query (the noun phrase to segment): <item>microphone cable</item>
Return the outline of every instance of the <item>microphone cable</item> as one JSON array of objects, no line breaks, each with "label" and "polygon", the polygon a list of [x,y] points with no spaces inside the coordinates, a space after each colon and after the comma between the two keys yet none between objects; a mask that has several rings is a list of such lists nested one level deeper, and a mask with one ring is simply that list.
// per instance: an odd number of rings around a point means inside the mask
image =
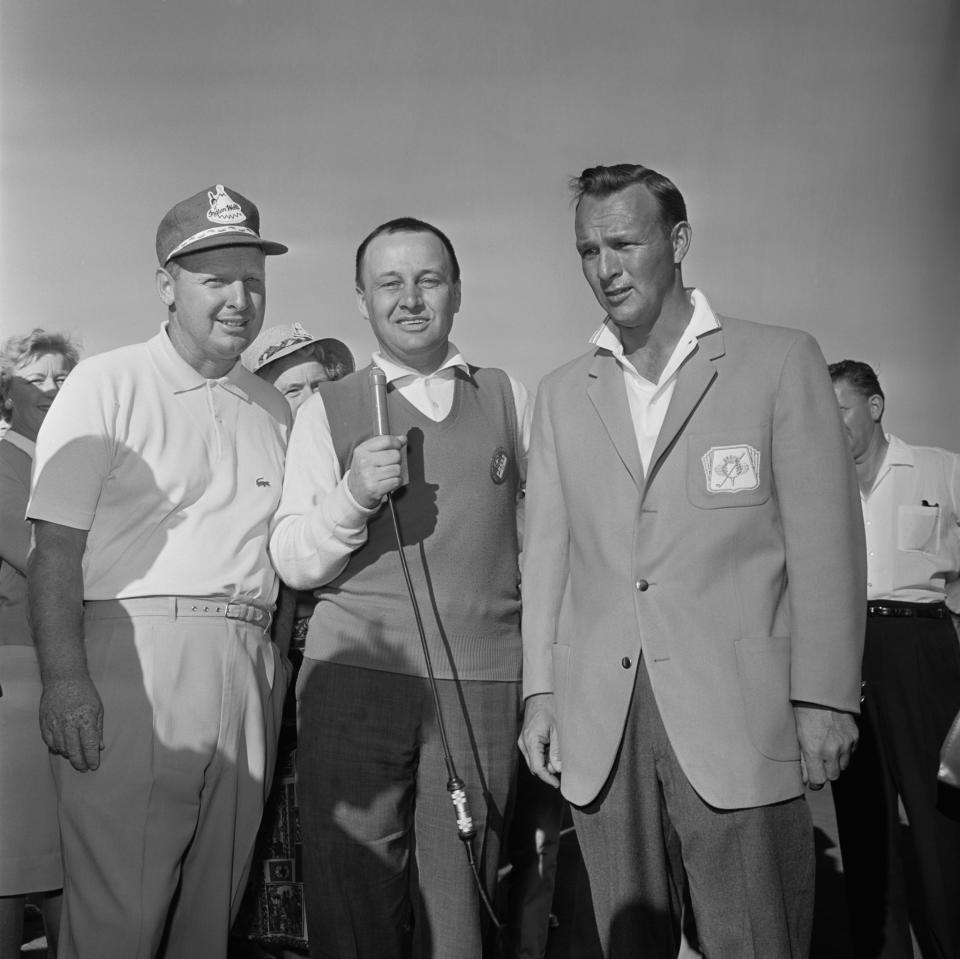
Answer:
[{"label": "microphone cable", "polygon": [[[445,766],[448,778],[447,787],[455,812],[458,837],[463,843],[478,892],[485,910],[498,933],[502,932],[503,926],[497,917],[481,878],[473,847],[473,839],[476,835],[476,827],[470,811],[464,783],[457,773],[448,741],[434,669],[419,605],[407,562],[393,492],[386,495],[402,570],[415,618],[435,708]],[[386,404],[386,374],[374,363],[369,374],[373,404],[374,427],[376,435],[389,434]]]}]

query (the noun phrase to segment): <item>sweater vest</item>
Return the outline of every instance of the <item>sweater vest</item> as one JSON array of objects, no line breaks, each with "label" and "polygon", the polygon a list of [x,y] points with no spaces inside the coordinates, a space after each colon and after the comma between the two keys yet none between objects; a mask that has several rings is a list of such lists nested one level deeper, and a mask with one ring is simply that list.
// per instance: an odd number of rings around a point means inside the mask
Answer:
[{"label": "sweater vest", "polygon": [[[406,435],[408,483],[394,494],[398,525],[436,677],[446,679],[518,681],[521,669],[520,608],[516,507],[519,485],[516,407],[508,377],[501,370],[470,368],[470,373],[457,369],[452,410],[441,423],[424,416],[390,384],[386,396],[391,434]],[[389,506],[385,503],[369,521],[367,542],[353,553],[342,573],[317,591],[318,601],[309,628],[305,654],[314,659],[417,676],[427,675],[416,619],[404,578]],[[320,387],[342,475],[349,467],[355,447],[374,433],[369,368]]]}]

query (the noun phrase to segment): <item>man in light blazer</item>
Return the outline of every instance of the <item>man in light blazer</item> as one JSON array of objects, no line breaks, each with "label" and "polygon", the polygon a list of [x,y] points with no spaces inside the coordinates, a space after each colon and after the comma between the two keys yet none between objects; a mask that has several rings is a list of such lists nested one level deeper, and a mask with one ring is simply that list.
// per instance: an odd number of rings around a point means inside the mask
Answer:
[{"label": "man in light blazer", "polygon": [[692,237],[682,196],[671,181],[646,167],[626,164],[588,169],[574,181],[577,247],[585,276],[607,317],[589,352],[543,379],[536,404],[527,488],[523,563],[524,727],[519,744],[533,773],[559,787],[572,804],[606,956],[676,957],[680,902],[691,906],[702,950],[710,959],[807,956],[812,922],[815,850],[803,783],[816,790],[843,770],[856,743],[865,601],[864,537],[855,477],[825,362],[814,339],[801,332],[716,316],[700,291],[684,288],[680,268]]}]

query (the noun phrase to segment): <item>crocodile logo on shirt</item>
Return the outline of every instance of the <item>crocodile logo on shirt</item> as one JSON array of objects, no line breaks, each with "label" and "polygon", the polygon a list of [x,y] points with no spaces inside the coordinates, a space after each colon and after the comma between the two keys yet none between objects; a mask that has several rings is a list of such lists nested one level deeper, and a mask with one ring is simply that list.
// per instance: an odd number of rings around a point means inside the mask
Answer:
[{"label": "crocodile logo on shirt", "polygon": [[263,477],[258,477],[255,482],[257,487],[270,487],[271,483]]}]

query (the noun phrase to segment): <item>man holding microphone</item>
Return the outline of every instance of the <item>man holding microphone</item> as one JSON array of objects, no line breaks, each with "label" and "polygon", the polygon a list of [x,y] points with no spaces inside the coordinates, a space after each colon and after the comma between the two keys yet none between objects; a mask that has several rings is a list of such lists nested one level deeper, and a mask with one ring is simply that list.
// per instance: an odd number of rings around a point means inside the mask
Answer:
[{"label": "man holding microphone", "polygon": [[324,386],[301,410],[292,435],[281,502],[271,538],[271,552],[282,578],[293,587],[316,589],[318,597],[298,686],[301,780],[307,909],[313,955],[389,959],[411,954],[416,957],[478,959],[484,948],[483,904],[456,829],[440,727],[386,496],[393,493],[405,557],[423,620],[453,765],[461,772],[475,823],[480,885],[492,896],[507,803],[515,776],[521,666],[517,506],[525,470],[530,408],[526,389],[502,371],[469,366],[448,337],[461,300],[460,269],[450,239],[429,223],[404,217],[376,228],[357,249],[356,299],[380,346],[372,361],[384,374],[390,435],[374,436],[370,368]]}]

